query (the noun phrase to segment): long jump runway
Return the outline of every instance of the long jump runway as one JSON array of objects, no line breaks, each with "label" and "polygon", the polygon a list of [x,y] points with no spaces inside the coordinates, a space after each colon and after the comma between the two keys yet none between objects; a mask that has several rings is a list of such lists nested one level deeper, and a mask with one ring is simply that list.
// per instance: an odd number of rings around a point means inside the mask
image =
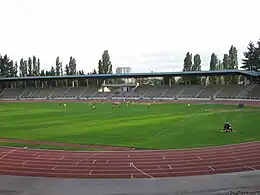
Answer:
[{"label": "long jump runway", "polygon": [[55,177],[64,178],[128,178],[132,179],[139,178],[148,178],[152,179],[157,178],[183,176],[208,175],[212,174],[251,171],[260,170],[260,141],[240,144],[202,148],[195,149],[147,151],[143,150],[128,151],[88,152],[62,151],[43,150],[8,147],[0,147],[0,174],[5,175],[30,176]]}]

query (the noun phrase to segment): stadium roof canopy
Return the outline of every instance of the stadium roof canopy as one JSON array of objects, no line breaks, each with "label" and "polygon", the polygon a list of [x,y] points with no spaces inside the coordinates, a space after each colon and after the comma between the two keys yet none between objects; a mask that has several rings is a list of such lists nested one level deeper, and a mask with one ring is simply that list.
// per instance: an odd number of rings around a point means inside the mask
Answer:
[{"label": "stadium roof canopy", "polygon": [[197,71],[177,72],[159,72],[141,73],[137,73],[117,74],[100,74],[80,75],[75,75],[55,76],[38,76],[18,77],[4,77],[0,78],[0,81],[8,81],[29,80],[37,80],[56,79],[77,79],[81,78],[88,79],[99,79],[120,78],[136,78],[155,77],[159,77],[168,76],[172,77],[185,76],[215,76],[236,75],[240,75],[258,77],[260,76],[260,72],[252,71],[232,70],[217,70],[215,71]]}]

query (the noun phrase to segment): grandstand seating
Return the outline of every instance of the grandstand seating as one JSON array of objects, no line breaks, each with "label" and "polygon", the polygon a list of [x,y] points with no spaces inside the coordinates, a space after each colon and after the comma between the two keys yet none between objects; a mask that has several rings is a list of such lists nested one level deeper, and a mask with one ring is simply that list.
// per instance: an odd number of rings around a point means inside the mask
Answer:
[{"label": "grandstand seating", "polygon": [[197,97],[205,87],[204,85],[189,85],[191,86],[186,86],[186,87],[179,95],[179,97]]},{"label": "grandstand seating", "polygon": [[222,90],[215,96],[217,97],[221,97],[234,98],[238,96],[244,89],[244,86],[243,85],[233,84],[225,84],[227,85],[222,85]]},{"label": "grandstand seating", "polygon": [[99,98],[122,97],[158,97],[171,98],[175,97],[184,98],[210,98],[215,96],[217,98],[242,98],[256,98],[260,99],[260,84],[251,84],[246,87],[242,85],[234,84],[228,85],[210,85],[206,86],[202,85],[183,85],[161,86],[138,86],[135,90],[126,92],[119,90],[112,90],[112,92],[99,92],[97,87],[83,87],[85,86],[75,87],[37,88],[33,87],[29,88],[7,88],[2,90],[0,94],[0,98],[3,99],[28,98],[68,98],[66,97],[74,98],[99,97]]},{"label": "grandstand seating", "polygon": [[14,99],[12,98],[16,98],[20,96],[20,94],[25,90],[22,88],[8,88],[4,90],[3,90],[1,95],[0,96],[2,98],[6,98],[4,99],[9,98],[7,99],[11,98]]},{"label": "grandstand seating", "polygon": [[208,85],[208,87],[207,85],[201,93],[200,93],[198,97],[203,98],[207,98],[215,96],[222,90],[222,85]]}]

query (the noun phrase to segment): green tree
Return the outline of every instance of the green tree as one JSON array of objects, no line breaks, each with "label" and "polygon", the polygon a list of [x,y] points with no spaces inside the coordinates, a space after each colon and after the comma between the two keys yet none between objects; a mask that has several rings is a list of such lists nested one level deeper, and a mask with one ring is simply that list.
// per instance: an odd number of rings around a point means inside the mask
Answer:
[{"label": "green tree", "polygon": [[[183,72],[187,71],[191,71],[192,65],[192,54],[189,52],[188,51],[184,59]],[[191,83],[191,78],[187,76],[183,76],[183,80],[185,84],[187,84]]]},{"label": "green tree", "polygon": [[76,75],[77,71],[76,66],[76,61],[74,57],[73,59],[72,55],[70,58],[68,68],[69,66],[69,75]]},{"label": "green tree", "polygon": [[103,72],[102,64],[102,60],[99,60],[98,65],[98,74],[102,74]]},{"label": "green tree", "polygon": [[23,57],[20,61],[19,67],[20,77],[24,77],[27,76],[27,73],[25,69]]},{"label": "green tree", "polygon": [[38,57],[37,62],[37,76],[40,75],[40,59]]},{"label": "green tree", "polygon": [[55,76],[55,70],[53,66],[51,66],[51,69],[49,73],[51,74],[48,76]]},{"label": "green tree", "polygon": [[[201,59],[199,54],[195,54],[197,55],[194,55],[193,64],[191,68],[191,71],[201,71]],[[191,82],[193,83],[191,84],[200,84],[200,79],[201,81],[200,77],[194,77]]]},{"label": "green tree", "polygon": [[40,76],[46,76],[45,73],[45,72],[46,71],[42,70],[41,69]]},{"label": "green tree", "polygon": [[17,77],[18,75],[18,65],[17,61],[15,61],[14,70],[14,76]]},{"label": "green tree", "polygon": [[65,73],[66,75],[70,75],[70,71],[69,66],[70,65],[66,64],[65,69]]},{"label": "green tree", "polygon": [[10,62],[11,62],[9,57],[6,55],[4,55],[4,56],[0,58],[0,71],[1,77],[9,77],[11,76],[10,71],[11,70],[10,66],[11,66]]},{"label": "green tree", "polygon": [[33,63],[33,69],[32,67],[33,71],[33,74],[32,75],[34,76],[38,76],[37,65],[37,60],[35,56],[33,56],[32,65]]},{"label": "green tree", "polygon": [[108,50],[105,50],[102,55],[102,59],[100,61],[99,59],[98,66],[98,73],[101,74],[110,74],[114,73],[112,71],[112,64],[110,58],[110,54],[109,56]]},{"label": "green tree", "polygon": [[[229,68],[229,64],[230,60],[229,59],[229,55],[228,54],[224,54],[223,59],[222,65],[223,69],[224,70],[228,70]],[[229,84],[230,81],[229,76],[224,76],[224,82],[225,84]]]},{"label": "green tree", "polygon": [[[232,45],[229,51],[229,69],[236,69],[237,71],[238,67],[237,51],[236,47],[235,47]],[[231,76],[230,79],[230,83],[233,84],[238,84],[238,77],[236,74],[235,76]]]},{"label": "green tree", "polygon": [[25,77],[29,76],[28,75],[28,63],[25,59],[23,62],[24,62],[24,67]]},{"label": "green tree", "polygon": [[248,70],[253,70],[258,71],[260,68],[260,41],[257,42],[258,47],[257,45],[256,47],[252,41],[250,41],[247,47],[247,51],[243,53],[245,58],[241,60],[243,61],[242,62],[243,66],[240,68]]},{"label": "green tree", "polygon": [[33,76],[33,72],[32,61],[31,57],[29,57],[28,62],[28,76]]},{"label": "green tree", "polygon": [[61,63],[59,57],[59,55],[56,59],[56,75],[59,76],[61,75]]},{"label": "green tree", "polygon": [[[214,53],[211,54],[210,66],[210,70],[212,71],[217,70],[218,59],[216,54]],[[211,76],[209,79],[211,84],[216,84],[217,82],[217,78],[215,76]]]}]

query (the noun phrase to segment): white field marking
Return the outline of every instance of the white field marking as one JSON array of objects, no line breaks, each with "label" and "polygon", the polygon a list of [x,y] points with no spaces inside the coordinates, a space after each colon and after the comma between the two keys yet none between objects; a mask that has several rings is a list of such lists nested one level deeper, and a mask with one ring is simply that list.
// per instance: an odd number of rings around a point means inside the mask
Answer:
[{"label": "white field marking", "polygon": [[92,169],[89,173],[90,176],[92,172]]},{"label": "white field marking", "polygon": [[64,156],[62,156],[59,160],[65,159],[64,158]]},{"label": "white field marking", "polygon": [[52,169],[53,170],[55,170],[58,166],[59,165],[55,165]]},{"label": "white field marking", "polygon": [[21,164],[25,164],[29,162],[29,160],[25,161]]},{"label": "white field marking", "polygon": [[107,160],[106,164],[110,163],[109,162],[109,160]]},{"label": "white field marking", "polygon": [[134,178],[132,173],[131,175],[131,179],[133,179]]},{"label": "white field marking", "polygon": [[171,169],[173,168],[169,165],[167,166]]},{"label": "white field marking", "polygon": [[255,171],[256,169],[250,166],[245,165],[246,168],[249,168]]},{"label": "white field marking", "polygon": [[13,149],[15,150],[11,150],[9,151],[5,154],[0,157],[0,161],[1,160],[9,154],[10,154],[16,151],[18,149]]},{"label": "white field marking", "polygon": [[94,154],[89,156],[86,158],[80,160],[73,166],[76,167],[81,163],[79,162],[81,162],[94,156],[99,155],[99,153],[94,153]]},{"label": "white field marking", "polygon": [[96,161],[97,160],[93,160],[92,164],[94,164]]},{"label": "white field marking", "polygon": [[197,157],[198,159],[203,160],[201,157]]},{"label": "white field marking", "polygon": [[132,167],[136,169],[136,170],[149,177],[152,179],[154,179],[154,177],[146,173],[138,168],[132,163],[130,163],[130,167]]},{"label": "white field marking", "polygon": [[169,129],[163,129],[157,133],[153,136],[151,137],[153,138],[158,136],[168,130]]},{"label": "white field marking", "polygon": [[214,171],[215,169],[210,166],[207,167]]}]

